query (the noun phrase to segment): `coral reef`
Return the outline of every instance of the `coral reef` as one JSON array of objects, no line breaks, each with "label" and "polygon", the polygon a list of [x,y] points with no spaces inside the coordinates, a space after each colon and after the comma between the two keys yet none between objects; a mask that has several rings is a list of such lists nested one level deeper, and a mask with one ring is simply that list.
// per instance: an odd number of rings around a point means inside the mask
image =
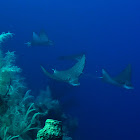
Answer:
[{"label": "coral reef", "polygon": [[[24,138],[23,134],[30,130],[35,129],[39,129],[36,124],[37,120],[36,118],[41,113],[36,112],[36,110],[33,102],[26,102],[27,100],[28,99],[32,97],[29,93],[30,91],[25,92],[27,89],[24,83],[23,79],[20,74],[21,73],[21,69],[15,65],[15,59],[16,61],[15,53],[13,52],[9,52],[9,50],[6,54],[0,57],[2,64],[1,62],[0,71],[0,98],[1,102],[0,107],[0,138],[4,140],[11,140],[17,138]],[[2,33],[0,36],[0,43],[2,43],[5,39],[13,36],[13,34],[9,32],[7,33]],[[2,53],[2,47],[0,51]]]},{"label": "coral reef", "polygon": [[[54,132],[56,137],[58,137],[64,140],[71,137],[61,135],[65,133],[63,129],[64,121],[66,121],[67,116],[62,112],[59,101],[52,98],[50,87],[49,89],[49,85],[46,90],[42,90],[36,99],[35,101],[34,96],[31,95],[31,90],[28,90],[24,81],[24,79],[21,75],[22,69],[17,66],[16,65],[16,59],[15,52],[12,52],[8,51],[7,53],[3,53],[2,48],[2,43],[7,39],[12,37],[14,35],[10,32],[6,33],[2,33],[0,36],[0,62],[1,60],[0,67],[0,140],[14,140],[12,139],[21,140],[35,140],[37,136],[37,132],[38,132],[38,136],[42,130],[47,129],[50,127],[52,132]],[[43,128],[44,124],[44,123],[46,119],[49,121],[46,121],[47,125],[44,126],[47,128]],[[58,124],[58,127],[55,126],[51,127],[48,125],[54,125]],[[55,122],[54,120],[50,120],[47,118],[55,119]],[[49,135],[49,130],[47,130],[47,131]],[[51,136],[51,131],[50,134]]]},{"label": "coral reef", "polygon": [[45,123],[45,124],[44,128],[38,131],[37,136],[37,140],[62,140],[62,123],[60,121],[49,119],[47,119]]},{"label": "coral reef", "polygon": [[13,37],[14,34],[9,32],[5,33],[4,31],[1,35],[0,33],[0,44],[4,42],[4,40],[8,39],[9,38]]}]

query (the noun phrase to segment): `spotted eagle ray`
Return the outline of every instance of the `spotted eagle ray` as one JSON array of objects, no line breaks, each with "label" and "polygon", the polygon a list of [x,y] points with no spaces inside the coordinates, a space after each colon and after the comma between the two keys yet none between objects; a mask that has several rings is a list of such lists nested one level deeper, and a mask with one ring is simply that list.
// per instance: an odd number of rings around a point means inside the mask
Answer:
[{"label": "spotted eagle ray", "polygon": [[131,65],[129,64],[122,72],[115,77],[111,77],[103,68],[102,71],[102,77],[101,77],[104,81],[113,85],[114,85],[125,88],[126,89],[133,89],[133,87],[131,83],[131,73],[132,69],[131,71]]},{"label": "spotted eagle ray", "polygon": [[31,41],[26,43],[28,46],[48,46],[53,45],[53,42],[50,40],[48,38],[45,32],[46,31],[41,31],[39,35],[37,33],[33,32],[32,39]]},{"label": "spotted eagle ray", "polygon": [[45,69],[42,65],[41,67],[44,73],[49,77],[56,80],[61,81],[68,83],[73,86],[78,86],[80,85],[79,80],[79,78],[82,73],[85,66],[85,55],[83,55],[79,61],[78,59],[78,61],[74,66],[69,69],[61,71],[54,70],[53,74],[52,74],[45,70]]},{"label": "spotted eagle ray", "polygon": [[71,55],[63,56],[59,56],[58,59],[61,60],[76,60],[81,59],[81,57],[86,53],[80,52],[82,53]]}]

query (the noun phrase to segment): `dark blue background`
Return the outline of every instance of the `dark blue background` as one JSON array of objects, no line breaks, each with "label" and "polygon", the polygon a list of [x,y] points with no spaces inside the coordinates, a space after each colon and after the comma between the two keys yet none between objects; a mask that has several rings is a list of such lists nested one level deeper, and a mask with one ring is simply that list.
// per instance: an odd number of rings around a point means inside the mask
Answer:
[{"label": "dark blue background", "polygon": [[[59,93],[55,93],[60,95],[60,92],[65,92],[64,97],[67,96],[67,100],[72,99],[71,106],[67,111],[78,118],[79,122],[79,126],[75,138],[77,140],[140,140],[140,91],[139,84],[140,74],[139,76],[140,68],[140,55],[139,57],[140,49],[140,0],[119,0],[115,1],[111,0],[69,0],[71,1],[63,0],[5,0],[0,2],[0,32],[9,31],[15,33],[14,38],[3,45],[3,51],[16,51],[18,64],[23,70],[23,75],[26,79],[28,85],[37,95],[40,89],[45,89],[45,86],[49,83],[49,79],[45,77],[39,66],[40,64],[49,69],[54,68],[61,69],[68,66],[67,62],[61,62],[57,60],[57,57],[63,55],[79,53],[84,51],[86,54],[86,65],[83,76],[81,78],[81,85],[78,87],[71,87],[61,83],[60,87],[55,87]],[[110,74],[114,75],[118,73],[127,66],[128,63],[132,64],[133,76],[132,80],[135,88],[134,90],[126,90],[104,83],[95,77],[101,76],[101,69],[105,68]],[[32,33],[34,31],[38,32],[42,29],[45,29],[50,39],[53,40],[55,45],[52,47],[33,47],[29,48],[24,44],[31,39]],[[57,82],[53,85],[57,86]]]}]

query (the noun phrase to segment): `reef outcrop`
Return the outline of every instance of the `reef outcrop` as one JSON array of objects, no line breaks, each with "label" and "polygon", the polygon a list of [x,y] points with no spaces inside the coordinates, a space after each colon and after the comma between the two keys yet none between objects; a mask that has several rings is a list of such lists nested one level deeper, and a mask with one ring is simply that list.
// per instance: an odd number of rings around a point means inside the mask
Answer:
[{"label": "reef outcrop", "polygon": [[37,140],[62,140],[62,125],[61,121],[54,120],[50,119],[47,119],[45,123],[45,124],[44,128],[38,131],[37,136]]}]

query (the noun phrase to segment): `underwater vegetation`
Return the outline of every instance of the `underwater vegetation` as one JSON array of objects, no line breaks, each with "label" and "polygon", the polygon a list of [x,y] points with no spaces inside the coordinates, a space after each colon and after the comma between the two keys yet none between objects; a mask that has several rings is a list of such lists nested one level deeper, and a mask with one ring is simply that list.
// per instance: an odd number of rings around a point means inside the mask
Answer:
[{"label": "underwater vegetation", "polygon": [[[37,138],[37,140],[47,140],[51,138],[47,138],[48,134],[44,135],[44,138],[38,138],[37,137],[37,132],[40,133],[41,129],[43,129],[45,121],[48,122],[47,119],[54,119],[55,121],[52,120],[52,122],[57,122],[57,120],[61,123],[61,137],[58,138],[61,139],[66,140],[70,140],[73,139],[67,135],[69,135],[69,131],[66,125],[65,125],[69,118],[66,114],[62,112],[60,103],[51,96],[51,91],[49,87],[49,85],[44,92],[44,90],[42,90],[39,95],[36,99],[31,95],[31,90],[28,89],[24,81],[24,79],[21,75],[22,69],[17,66],[16,65],[16,59],[15,52],[12,52],[8,51],[7,53],[3,53],[2,48],[2,43],[7,39],[13,37],[13,33],[7,32],[9,33],[2,33],[0,36],[0,62],[1,60],[0,67],[0,140],[34,140]],[[56,126],[55,125],[53,129],[53,133]],[[58,131],[59,129],[55,130]]]},{"label": "underwater vegetation", "polygon": [[1,35],[0,33],[0,43],[3,43],[3,41],[9,38],[13,37],[14,34],[9,32],[5,33],[4,31]]}]

